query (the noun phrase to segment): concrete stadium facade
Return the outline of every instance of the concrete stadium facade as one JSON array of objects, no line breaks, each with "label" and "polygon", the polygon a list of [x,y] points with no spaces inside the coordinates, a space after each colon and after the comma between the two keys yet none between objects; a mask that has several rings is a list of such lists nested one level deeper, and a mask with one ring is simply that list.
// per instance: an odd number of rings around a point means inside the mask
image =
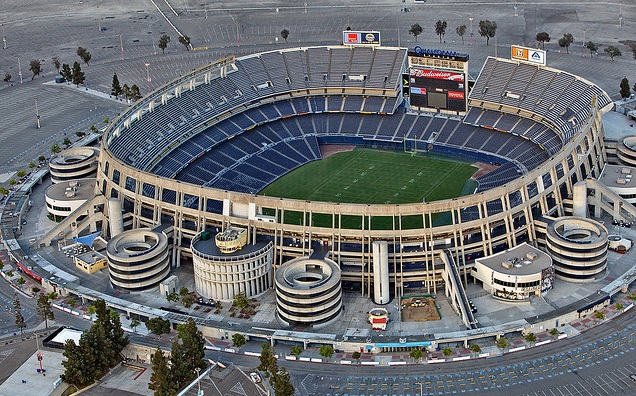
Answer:
[{"label": "concrete stadium facade", "polygon": [[[594,97],[589,105],[589,115],[572,136],[564,140],[563,147],[546,161],[507,184],[471,195],[435,202],[401,204],[358,204],[304,201],[269,197],[212,188],[163,177],[122,160],[109,149],[111,142],[124,137],[127,129],[142,117],[151,117],[155,106],[170,106],[183,90],[191,89],[227,74],[230,61],[226,59],[194,71],[161,88],[150,96],[136,103],[111,123],[105,133],[99,160],[98,190],[108,197],[115,197],[122,201],[124,209],[132,215],[132,228],[152,226],[168,222],[173,229],[173,264],[178,267],[182,256],[192,256],[189,242],[200,231],[230,225],[248,229],[251,243],[257,236],[270,238],[274,245],[274,267],[292,258],[309,256],[318,245],[328,246],[331,259],[340,264],[342,281],[358,284],[362,295],[372,296],[373,292],[373,242],[386,241],[389,247],[389,278],[393,294],[402,296],[407,288],[416,287],[431,292],[442,290],[444,266],[439,261],[440,250],[450,254],[465,275],[477,258],[490,255],[525,242],[538,246],[545,240],[545,232],[534,221],[547,216],[558,217],[570,214],[574,184],[589,177],[598,178],[606,161],[601,115],[608,108],[599,109]],[[330,95],[378,95],[388,97],[399,95],[400,87],[398,82],[383,89],[362,90],[358,87],[342,86],[335,88],[325,82],[324,86],[270,95],[265,101],[273,102],[295,96]],[[547,119],[512,106],[469,99],[469,106],[495,109],[548,123]],[[286,224],[285,215],[290,212],[301,213],[302,224]],[[345,218],[359,220],[359,228],[347,228],[342,225]],[[198,130],[221,120],[224,115],[214,114]],[[327,219],[328,226],[316,226],[312,220],[318,218]],[[442,215],[449,220],[444,224],[435,225],[435,218]],[[264,221],[258,214],[271,212],[273,221]],[[416,218],[423,226],[411,227],[405,224]],[[375,227],[378,219],[389,223],[390,227]],[[171,202],[162,199],[167,191],[175,195]],[[257,103],[244,103],[241,109],[261,105]],[[207,209],[215,205],[223,210],[211,211]],[[197,197],[195,208],[191,204],[193,197]]]}]

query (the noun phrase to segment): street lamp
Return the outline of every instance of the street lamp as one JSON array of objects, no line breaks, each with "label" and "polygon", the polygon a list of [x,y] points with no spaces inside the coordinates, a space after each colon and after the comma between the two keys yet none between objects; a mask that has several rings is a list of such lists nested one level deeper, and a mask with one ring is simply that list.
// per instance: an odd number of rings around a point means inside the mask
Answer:
[{"label": "street lamp", "polygon": [[475,19],[471,16],[470,18],[469,16],[470,26],[470,44],[472,47],[473,43],[473,19]]},{"label": "street lamp", "polygon": [[3,49],[5,49],[7,48],[6,39],[5,28],[3,23],[2,27],[2,31]]},{"label": "street lamp", "polygon": [[195,370],[197,377],[197,381],[198,389],[197,396],[203,396],[204,394],[202,390],[201,391],[200,382],[200,377],[199,372],[200,374],[200,368],[198,367],[196,367]]},{"label": "street lamp", "polygon": [[23,82],[23,77],[21,69],[21,65],[20,58],[18,58],[18,64],[19,72],[20,84],[24,83]]},{"label": "street lamp", "polygon": [[147,88],[149,92],[150,90],[150,88],[151,78],[149,74],[149,65],[151,64],[146,62],[145,64],[147,72]]}]

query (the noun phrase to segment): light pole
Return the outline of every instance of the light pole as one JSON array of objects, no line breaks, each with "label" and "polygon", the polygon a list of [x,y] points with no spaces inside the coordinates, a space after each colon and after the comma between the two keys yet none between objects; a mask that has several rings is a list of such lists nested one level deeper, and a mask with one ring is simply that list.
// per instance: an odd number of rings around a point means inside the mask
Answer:
[{"label": "light pole", "polygon": [[234,17],[234,16],[230,14],[230,16],[236,26],[236,30],[237,46],[240,46],[240,40],[239,27],[238,22]]},{"label": "light pole", "polygon": [[147,72],[147,88],[149,92],[150,90],[151,78],[149,74],[149,65],[151,64],[146,62],[145,64]]},{"label": "light pole", "polygon": [[196,367],[195,370],[197,377],[197,381],[198,389],[197,396],[203,396],[204,394],[201,389],[200,386],[200,377],[199,372],[200,374],[200,368],[198,367]]},{"label": "light pole", "polygon": [[124,60],[124,51],[122,35],[120,35],[120,39],[121,55],[121,60]]},{"label": "light pole", "polygon": [[20,58],[18,58],[18,62],[19,72],[20,84],[24,83],[23,82],[23,78],[21,69],[21,65]]},{"label": "light pole", "polygon": [[469,16],[470,26],[470,44],[472,47],[473,43],[473,19],[475,19],[471,16],[470,18]]},{"label": "light pole", "polygon": [[6,39],[5,28],[3,24],[2,27],[2,32],[3,38],[2,36],[3,44],[3,49],[6,49],[7,47]]}]

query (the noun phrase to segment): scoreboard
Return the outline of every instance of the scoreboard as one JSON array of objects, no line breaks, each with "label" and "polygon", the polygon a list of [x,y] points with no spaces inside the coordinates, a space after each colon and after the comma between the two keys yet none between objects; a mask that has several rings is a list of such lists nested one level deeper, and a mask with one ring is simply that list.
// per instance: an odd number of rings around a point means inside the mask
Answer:
[{"label": "scoreboard", "polygon": [[415,67],[411,67],[409,71],[410,100],[411,106],[463,112],[466,111],[466,93],[465,74],[456,72]]},{"label": "scoreboard", "polygon": [[467,81],[467,67],[468,55],[448,51],[434,50],[426,50],[416,47],[416,51],[409,51],[409,71],[403,75],[402,83],[404,96],[408,98],[412,110],[429,110],[460,115],[466,112],[468,88]]}]

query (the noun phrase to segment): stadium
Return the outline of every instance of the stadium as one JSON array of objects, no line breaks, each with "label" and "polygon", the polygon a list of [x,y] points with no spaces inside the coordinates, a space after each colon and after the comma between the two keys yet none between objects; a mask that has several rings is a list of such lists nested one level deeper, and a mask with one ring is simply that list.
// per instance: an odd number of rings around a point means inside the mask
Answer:
[{"label": "stadium", "polygon": [[[374,297],[374,248],[385,243],[390,295],[399,296],[414,290],[436,293],[448,284],[460,285],[477,259],[526,243],[545,247],[545,219],[572,214],[572,197],[575,183],[600,176],[606,161],[601,116],[613,106],[608,95],[591,82],[567,72],[525,62],[489,57],[469,91],[465,72],[459,93],[441,86],[414,89],[419,66],[459,74],[468,58],[455,53],[375,46],[334,46],[285,49],[220,60],[191,72],[163,86],[119,115],[104,132],[96,188],[111,202],[118,201],[123,208],[125,229],[161,226],[170,233],[174,267],[192,255],[192,241],[203,231],[219,231],[231,226],[248,230],[250,243],[272,243],[274,268],[294,258],[323,254],[339,265],[343,288]],[[341,202],[334,193],[333,199],[309,200],[259,194],[263,189],[291,171],[322,158],[335,147],[345,149],[353,147],[407,153],[411,156],[431,156],[484,165],[473,177],[476,188],[443,199],[414,202]],[[444,271],[449,262],[457,271]]]}]

